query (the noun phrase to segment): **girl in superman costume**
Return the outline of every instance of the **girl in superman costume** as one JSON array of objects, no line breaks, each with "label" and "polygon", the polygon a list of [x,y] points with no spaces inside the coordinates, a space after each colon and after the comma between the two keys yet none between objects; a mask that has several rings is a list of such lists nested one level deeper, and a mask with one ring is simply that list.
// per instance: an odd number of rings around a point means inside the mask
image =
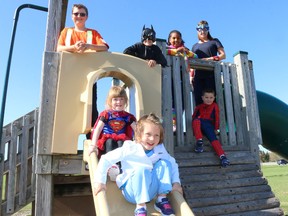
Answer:
[{"label": "girl in superman costume", "polygon": [[122,146],[125,140],[132,140],[133,136],[133,131],[136,127],[136,120],[135,116],[129,113],[124,110],[127,106],[128,102],[128,98],[124,88],[118,86],[113,86],[110,90],[107,97],[106,102],[107,109],[101,112],[93,128],[91,135],[92,142],[89,148],[89,156],[92,152],[96,152],[100,159],[101,155]]}]

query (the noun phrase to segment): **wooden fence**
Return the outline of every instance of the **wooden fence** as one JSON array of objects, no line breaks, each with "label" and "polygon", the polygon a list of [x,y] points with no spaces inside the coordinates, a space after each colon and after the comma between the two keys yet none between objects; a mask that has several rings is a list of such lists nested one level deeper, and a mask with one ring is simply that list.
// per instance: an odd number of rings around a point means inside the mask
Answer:
[{"label": "wooden fence", "polygon": [[[241,51],[234,55],[234,63],[219,62],[211,61],[206,61],[198,59],[189,59],[189,66],[194,69],[202,69],[214,71],[216,88],[216,102],[218,103],[220,111],[220,140],[225,149],[234,150],[249,150],[258,159],[258,145],[262,144],[262,140],[258,108],[254,78],[252,62],[248,60],[248,53]],[[170,153],[173,153],[175,147],[192,148],[195,142],[192,130],[192,116],[194,105],[193,92],[190,84],[189,75],[186,70],[186,66],[184,57],[166,56],[169,67],[163,68],[162,83],[162,108],[163,122],[165,129],[165,143]],[[175,97],[175,103],[177,130],[173,135],[172,130],[172,90]],[[166,41],[158,41],[158,45],[165,54],[166,45]]]},{"label": "wooden fence", "polygon": [[5,126],[4,125],[1,146],[2,147],[1,152],[4,152],[4,159],[0,166],[0,174],[3,178],[0,178],[0,184],[2,187],[0,189],[1,195],[1,215],[5,215],[14,213],[18,209],[26,205],[34,200],[35,192],[35,158],[38,118],[38,108],[20,118]]}]

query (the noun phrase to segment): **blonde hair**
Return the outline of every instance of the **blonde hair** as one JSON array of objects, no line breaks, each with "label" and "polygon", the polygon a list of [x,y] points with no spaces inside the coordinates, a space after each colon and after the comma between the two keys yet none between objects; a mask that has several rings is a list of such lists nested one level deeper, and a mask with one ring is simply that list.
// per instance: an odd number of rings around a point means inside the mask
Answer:
[{"label": "blonde hair", "polygon": [[112,86],[109,91],[108,94],[106,101],[106,106],[111,109],[112,107],[112,99],[115,98],[119,97],[123,97],[125,101],[125,108],[128,104],[128,99],[125,89],[119,86]]},{"label": "blonde hair", "polygon": [[158,116],[153,113],[150,113],[150,114],[142,116],[138,121],[136,125],[135,136],[136,141],[139,142],[140,142],[142,134],[144,130],[145,124],[153,124],[159,127],[160,131],[160,136],[159,143],[163,143],[164,135],[164,130],[162,125],[161,120]]}]

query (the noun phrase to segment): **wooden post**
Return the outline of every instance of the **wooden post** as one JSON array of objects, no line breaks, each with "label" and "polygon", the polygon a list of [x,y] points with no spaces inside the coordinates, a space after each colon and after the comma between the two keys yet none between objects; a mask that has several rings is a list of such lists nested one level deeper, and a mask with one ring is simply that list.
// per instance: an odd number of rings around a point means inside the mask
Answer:
[{"label": "wooden post", "polygon": [[238,82],[236,66],[235,64],[230,64],[231,78],[231,86],[233,102],[233,107],[235,120],[236,132],[237,146],[244,146],[244,128],[242,122],[242,118],[241,113],[243,113],[241,107],[241,99],[240,99]]},{"label": "wooden post", "polygon": [[[52,164],[52,155],[50,155],[53,126],[54,112],[55,108],[56,88],[58,74],[59,54],[46,53],[43,60],[41,88],[41,99],[39,115],[38,136],[37,140],[36,159],[36,186],[35,209],[35,215],[49,216],[52,215],[53,185]],[[49,0],[46,37],[45,46],[45,51],[55,51],[60,30],[63,28],[65,21],[68,0]]]},{"label": "wooden post", "polygon": [[23,205],[23,207],[26,203],[27,189],[27,180],[28,166],[28,162],[27,158],[28,158],[29,139],[30,119],[31,118],[29,115],[25,115],[27,116],[24,116],[22,122],[23,126],[22,131],[22,137],[21,142],[19,145],[21,144],[21,159],[19,185],[19,205]]},{"label": "wooden post", "polygon": [[[172,125],[172,93],[171,88],[172,90],[171,75],[171,67],[162,67],[162,87],[161,93],[162,91],[161,101],[162,99],[161,108],[162,112],[163,126],[165,131],[164,136],[164,144],[168,152],[172,155],[174,155],[174,143]],[[171,59],[167,57],[166,52],[166,40],[157,39],[156,41],[156,45],[161,49],[163,54],[166,58],[169,66],[171,65]]]},{"label": "wooden post", "polygon": [[49,0],[48,14],[47,21],[47,26],[45,44],[45,51],[55,51],[57,46],[58,39],[60,31],[64,28],[65,24],[67,7],[68,3],[68,0],[58,0],[60,1],[54,0]]},{"label": "wooden post", "polygon": [[221,130],[220,136],[222,145],[228,145],[228,140],[226,130],[226,119],[224,102],[223,85],[222,78],[221,73],[222,75],[222,69],[221,64],[217,63],[216,62],[214,69],[215,82],[216,92],[216,101],[219,107],[220,117],[220,132]]},{"label": "wooden post", "polygon": [[16,157],[15,157],[17,150],[17,145],[18,133],[17,135],[18,129],[18,125],[19,125],[18,121],[14,121],[12,125],[11,126],[12,136],[10,145],[9,150],[9,167],[12,169],[9,169],[9,172],[8,181],[5,182],[8,183],[7,198],[7,206],[6,213],[14,213],[15,204],[14,199],[15,201],[15,190],[16,184],[15,186],[16,170]]},{"label": "wooden post", "polygon": [[162,110],[163,126],[165,131],[164,136],[164,142],[165,146],[171,155],[174,155],[174,142],[172,128],[172,101],[171,80],[171,68],[169,67],[164,67],[166,68],[162,68]]},{"label": "wooden post", "polygon": [[[184,139],[184,145],[187,146],[192,146],[194,138],[193,136],[192,123],[191,125],[192,119],[192,112],[193,114],[192,105],[192,94],[190,80],[190,71],[185,71],[187,70],[185,62],[186,60],[182,58],[181,64],[182,70],[182,78],[183,94],[185,117],[185,131],[186,131]],[[190,70],[190,66],[189,64],[189,68]]]},{"label": "wooden post", "polygon": [[183,101],[181,89],[181,73],[180,69],[181,61],[181,57],[172,57],[173,66],[171,71],[172,75],[172,80],[173,90],[172,90],[174,95],[172,107],[175,109],[176,113],[176,142],[178,146],[184,146],[184,142],[183,125],[183,117],[182,112],[183,114],[182,101]]},{"label": "wooden post", "polygon": [[234,56],[234,61],[237,66],[242,72],[243,79],[243,83],[239,83],[239,87],[241,85],[244,87],[238,91],[242,90],[243,98],[243,102],[242,106],[246,109],[247,125],[248,141],[247,145],[249,145],[250,150],[256,161],[256,164],[260,167],[259,149],[258,145],[260,145],[262,140],[260,132],[259,134],[260,128],[259,114],[257,102],[255,85],[253,75],[253,71],[251,65],[249,68],[248,53],[240,51],[239,53]]},{"label": "wooden post", "polygon": [[246,82],[246,78],[245,74],[247,74],[248,69],[249,68],[245,67],[244,60],[240,58],[244,56],[240,54],[245,54],[247,55],[248,53],[239,51],[241,52],[234,55],[234,62],[236,66],[237,79],[238,87],[238,93],[240,97],[241,102],[240,100],[241,119],[241,123],[243,130],[243,139],[244,137],[243,143],[246,148],[249,149],[249,147],[248,143],[250,143],[249,136],[249,132],[248,125],[247,120],[248,122],[247,113],[247,95],[246,93],[248,92]]},{"label": "wooden post", "polygon": [[53,125],[55,105],[56,93],[56,89],[58,70],[58,65],[59,55],[56,53],[45,53],[44,62],[45,60],[42,78],[41,101],[40,106],[38,128],[37,148],[36,155],[36,187],[35,210],[36,215],[51,215],[52,211],[53,186],[52,165],[51,146],[53,129]]}]

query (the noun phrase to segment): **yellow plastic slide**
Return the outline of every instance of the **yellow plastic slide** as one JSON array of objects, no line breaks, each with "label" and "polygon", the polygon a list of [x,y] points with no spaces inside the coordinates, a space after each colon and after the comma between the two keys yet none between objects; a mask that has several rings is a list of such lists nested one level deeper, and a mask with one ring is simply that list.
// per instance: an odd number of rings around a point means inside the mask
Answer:
[{"label": "yellow plastic slide", "polygon": [[[133,215],[135,207],[135,205],[127,202],[124,198],[121,192],[117,186],[115,182],[108,180],[107,183],[107,192],[101,191],[97,196],[93,196],[96,214],[99,216],[117,216],[122,215],[124,216]],[[172,206],[177,216],[194,216],[190,208],[180,193],[174,190],[169,196]],[[91,140],[86,140],[84,143],[84,161],[88,163],[91,183],[92,189],[93,190],[93,182],[94,171],[96,169],[98,162],[96,154],[92,152],[91,156],[88,156],[88,150]],[[154,206],[154,200],[147,204],[147,206],[149,215],[157,216],[161,215],[154,209],[153,204]]]}]

